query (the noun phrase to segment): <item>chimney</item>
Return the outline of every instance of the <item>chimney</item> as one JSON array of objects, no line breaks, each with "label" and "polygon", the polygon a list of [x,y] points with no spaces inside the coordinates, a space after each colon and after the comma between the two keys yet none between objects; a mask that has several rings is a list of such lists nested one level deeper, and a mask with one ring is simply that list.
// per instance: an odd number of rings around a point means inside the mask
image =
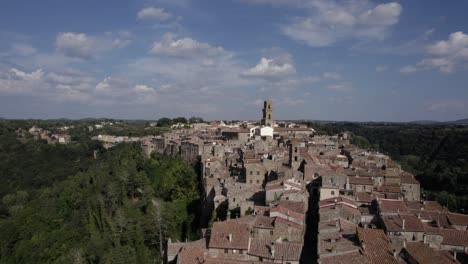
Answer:
[{"label": "chimney", "polygon": [[406,248],[406,240],[407,239],[403,240],[403,248]]},{"label": "chimney", "polygon": [[336,228],[340,229],[340,223],[338,219],[336,219],[335,224]]},{"label": "chimney", "polygon": [[271,255],[274,260],[275,254],[275,248],[273,240],[271,243],[271,248],[270,246],[271,251]]},{"label": "chimney", "polygon": [[405,230],[405,219],[402,219],[402,230]]},{"label": "chimney", "polygon": [[458,252],[454,251],[453,255],[454,263],[457,259],[457,253]]},{"label": "chimney", "polygon": [[397,258],[397,252],[394,248],[393,250],[393,255],[396,260]]},{"label": "chimney", "polygon": [[232,239],[232,234],[229,234],[228,237],[228,239],[231,243]]}]

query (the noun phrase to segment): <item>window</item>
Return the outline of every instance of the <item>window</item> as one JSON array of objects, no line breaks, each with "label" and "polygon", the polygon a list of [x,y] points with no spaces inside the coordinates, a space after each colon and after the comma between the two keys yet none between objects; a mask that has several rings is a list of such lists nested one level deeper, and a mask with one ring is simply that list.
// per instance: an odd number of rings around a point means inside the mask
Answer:
[{"label": "window", "polygon": [[250,175],[253,175],[253,171],[250,171]]},{"label": "window", "polygon": [[260,173],[261,172],[257,171],[257,175],[260,175]]},{"label": "window", "polygon": [[233,202],[235,202],[235,200],[237,199],[233,198]]},{"label": "window", "polygon": [[296,155],[294,158],[294,161],[298,161],[298,157]]},{"label": "window", "polygon": [[224,253],[227,254],[229,253],[228,249],[224,249]]},{"label": "window", "polygon": [[241,248],[239,251],[239,254],[243,254],[243,250]]},{"label": "window", "polygon": [[274,233],[274,231],[272,230],[270,230],[270,235],[273,235]]},{"label": "window", "polygon": [[298,148],[296,146],[294,152],[298,153],[296,152],[298,152]]},{"label": "window", "polygon": [[335,195],[335,191],[331,191],[331,195]]}]

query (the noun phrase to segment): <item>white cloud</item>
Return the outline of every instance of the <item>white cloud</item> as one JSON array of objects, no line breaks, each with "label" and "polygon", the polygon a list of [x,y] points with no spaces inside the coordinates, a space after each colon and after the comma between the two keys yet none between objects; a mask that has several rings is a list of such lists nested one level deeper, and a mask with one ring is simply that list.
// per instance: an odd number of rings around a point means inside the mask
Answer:
[{"label": "white cloud", "polygon": [[447,40],[439,41],[433,44],[428,46],[426,52],[426,57],[414,66],[410,66],[404,67],[413,71],[420,70],[437,69],[441,72],[446,73],[450,73],[454,71],[457,67],[464,64],[468,62],[468,35],[462,32],[455,32],[450,34]]},{"label": "white cloud", "polygon": [[443,41],[439,41],[436,43],[428,47],[428,51],[430,54],[443,56],[450,55],[448,56],[459,55],[462,57],[468,58],[468,35],[461,32],[455,32],[450,34],[448,40]]},{"label": "white cloud", "polygon": [[418,71],[418,68],[414,66],[409,65],[407,66],[402,67],[398,70],[402,73],[406,74],[410,74],[415,72]]},{"label": "white cloud", "polygon": [[436,29],[432,28],[427,30],[424,32],[424,39],[428,40],[426,39],[428,39],[432,36],[435,31],[435,30]]},{"label": "white cloud", "polygon": [[66,56],[85,59],[90,59],[92,56],[95,44],[94,39],[91,37],[83,33],[66,32],[64,33],[59,33],[56,38],[56,45],[57,51],[65,55]]},{"label": "white cloud", "polygon": [[36,53],[36,49],[30,45],[26,44],[16,43],[18,44],[13,44],[12,47],[14,53],[19,55],[22,56],[29,56]]},{"label": "white cloud", "polygon": [[133,36],[131,32],[127,31],[111,31],[91,36],[84,33],[66,32],[57,34],[55,43],[57,52],[64,56],[78,60],[87,60],[98,57],[105,52],[125,47],[129,45],[132,41]]},{"label": "white cloud", "polygon": [[305,4],[310,15],[303,17],[298,17],[291,19],[289,23],[282,26],[281,29],[284,34],[295,40],[305,43],[310,46],[315,47],[320,47],[332,45],[338,42],[349,39],[362,40],[378,40],[384,38],[389,28],[398,22],[402,9],[399,3],[394,2],[376,5],[366,0],[361,0],[342,2],[338,2],[334,0],[312,0]]},{"label": "white cloud", "polygon": [[384,65],[380,65],[376,67],[375,70],[377,72],[382,72],[387,70],[388,68],[388,66]]},{"label": "white cloud", "polygon": [[348,92],[352,91],[352,89],[351,85],[347,84],[334,84],[336,85],[332,85],[328,86],[328,89],[332,91],[339,92]]},{"label": "white cloud", "polygon": [[43,69],[39,69],[30,73],[27,73],[19,70],[15,68],[10,69],[10,70],[14,75],[16,77],[23,80],[37,80],[41,79],[44,74],[45,73],[41,70]]},{"label": "white cloud", "polygon": [[263,57],[256,66],[245,71],[241,75],[245,77],[249,77],[269,79],[276,79],[285,77],[296,73],[296,69],[292,63],[286,62],[277,61],[274,59],[270,59]]},{"label": "white cloud", "polygon": [[153,19],[163,21],[167,20],[173,16],[170,13],[165,11],[164,8],[147,7],[139,11],[137,15],[138,19]]},{"label": "white cloud", "polygon": [[214,47],[207,43],[202,42],[189,38],[181,38],[177,39],[175,34],[170,33],[166,33],[160,42],[154,42],[152,47],[149,53],[156,55],[162,55],[166,56],[183,58],[206,57],[213,57],[221,55],[228,55],[229,53],[225,51],[222,47]]},{"label": "white cloud", "polygon": [[323,78],[327,79],[331,79],[336,80],[341,78],[341,75],[335,72],[325,72],[322,74]]},{"label": "white cloud", "polygon": [[149,86],[145,85],[135,85],[134,90],[138,92],[143,92],[145,93],[150,92],[154,92],[155,90],[155,89]]}]

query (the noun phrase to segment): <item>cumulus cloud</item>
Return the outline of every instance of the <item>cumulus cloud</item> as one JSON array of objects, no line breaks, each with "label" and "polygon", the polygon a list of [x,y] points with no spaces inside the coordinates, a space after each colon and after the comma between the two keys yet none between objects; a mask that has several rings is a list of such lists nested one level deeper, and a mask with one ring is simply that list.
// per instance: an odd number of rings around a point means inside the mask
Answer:
[{"label": "cumulus cloud", "polygon": [[398,22],[402,9],[401,4],[394,2],[376,5],[367,0],[363,0],[340,2],[333,0],[312,0],[306,4],[302,3],[307,6],[306,10],[310,13],[308,16],[293,18],[286,24],[281,27],[282,33],[293,39],[304,43],[313,47],[320,47],[332,45],[338,42],[349,39],[367,39],[372,40],[384,38],[389,28]]},{"label": "cumulus cloud", "polygon": [[89,35],[84,33],[66,32],[57,34],[55,44],[57,52],[67,57],[77,59],[88,60],[97,57],[103,53],[128,46],[132,41],[133,36],[131,32],[127,31],[110,31],[101,34]]},{"label": "cumulus cloud", "polygon": [[284,62],[278,61],[274,59],[270,59],[263,57],[256,66],[245,71],[241,75],[245,77],[261,78],[266,79],[276,79],[285,77],[296,73],[296,70],[293,64],[289,62]]},{"label": "cumulus cloud", "polygon": [[164,35],[162,40],[158,42],[154,42],[152,47],[150,51],[151,54],[182,58],[207,57],[213,57],[218,56],[224,54],[229,54],[221,47],[214,47],[207,43],[202,42],[189,38],[177,38],[177,36],[171,33],[168,33]]},{"label": "cumulus cloud", "polygon": [[426,52],[426,57],[421,60],[420,62],[413,66],[408,66],[401,68],[411,71],[400,71],[404,73],[412,72],[419,70],[437,69],[441,72],[446,73],[451,73],[460,65],[462,65],[468,62],[468,35],[462,32],[455,32],[450,34],[447,40],[442,40],[428,46]]},{"label": "cumulus cloud", "polygon": [[164,8],[148,7],[147,8],[143,8],[143,9],[139,11],[137,15],[138,19],[144,20],[147,19],[151,19],[163,21],[167,20],[173,16],[168,12],[165,11]]},{"label": "cumulus cloud", "polygon": [[56,47],[57,51],[65,55],[66,56],[85,59],[91,59],[95,43],[93,38],[83,33],[66,32],[64,33],[59,33],[56,38]]},{"label": "cumulus cloud", "polygon": [[150,92],[154,92],[155,90],[155,89],[149,86],[145,85],[135,85],[134,90],[138,92],[142,92],[145,93]]},{"label": "cumulus cloud", "polygon": [[13,73],[14,77],[24,80],[37,80],[41,79],[44,74],[45,73],[41,70],[43,69],[37,69],[37,70],[30,73],[27,73],[22,71],[15,68],[10,69],[10,72]]}]

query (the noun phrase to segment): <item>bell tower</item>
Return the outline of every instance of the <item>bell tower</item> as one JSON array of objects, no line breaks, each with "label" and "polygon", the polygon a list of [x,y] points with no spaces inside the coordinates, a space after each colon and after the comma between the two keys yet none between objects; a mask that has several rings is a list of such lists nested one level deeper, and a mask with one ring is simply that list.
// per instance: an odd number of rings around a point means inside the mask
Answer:
[{"label": "bell tower", "polygon": [[263,117],[261,121],[261,124],[265,126],[274,127],[273,112],[272,100],[265,100],[264,103],[264,107],[262,111],[263,115]]}]

